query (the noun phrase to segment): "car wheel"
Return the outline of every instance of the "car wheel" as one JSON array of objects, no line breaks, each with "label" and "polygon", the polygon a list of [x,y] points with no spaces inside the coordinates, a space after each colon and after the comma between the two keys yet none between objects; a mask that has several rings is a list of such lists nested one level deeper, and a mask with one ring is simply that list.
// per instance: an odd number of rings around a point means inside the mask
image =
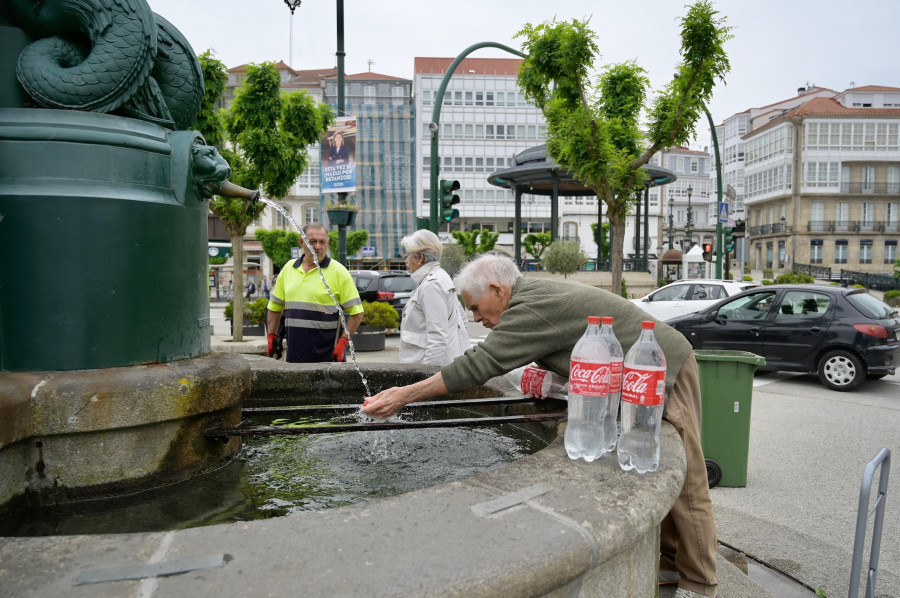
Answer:
[{"label": "car wheel", "polygon": [[705,462],[707,471],[709,488],[714,488],[720,483],[723,475],[721,468],[715,461],[706,458]]},{"label": "car wheel", "polygon": [[859,359],[853,354],[843,350],[837,350],[828,353],[819,361],[818,372],[819,379],[826,387],[838,391],[849,391],[855,389],[865,378],[865,368]]}]

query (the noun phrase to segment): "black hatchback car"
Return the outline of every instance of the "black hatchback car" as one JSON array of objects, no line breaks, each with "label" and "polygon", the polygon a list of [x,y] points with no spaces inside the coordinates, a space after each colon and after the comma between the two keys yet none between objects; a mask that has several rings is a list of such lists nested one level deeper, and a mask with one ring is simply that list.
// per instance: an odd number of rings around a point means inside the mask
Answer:
[{"label": "black hatchback car", "polygon": [[408,272],[400,270],[352,270],[350,273],[359,292],[362,301],[382,301],[390,304],[400,313],[417,285]]},{"label": "black hatchback car", "polygon": [[666,321],[685,335],[695,349],[748,351],[764,357],[767,364],[761,369],[771,371],[817,372],[820,380],[826,387],[840,391],[848,391],[857,387],[865,378],[877,379],[893,373],[900,363],[900,316],[896,310],[871,295],[865,290],[810,284],[793,284],[758,287],[726,299],[702,311]]}]

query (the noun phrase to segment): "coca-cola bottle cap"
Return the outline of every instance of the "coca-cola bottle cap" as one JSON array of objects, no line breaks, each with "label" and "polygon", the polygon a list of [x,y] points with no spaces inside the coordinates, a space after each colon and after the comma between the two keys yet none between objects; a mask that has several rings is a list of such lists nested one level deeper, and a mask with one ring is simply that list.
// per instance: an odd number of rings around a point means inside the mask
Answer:
[{"label": "coca-cola bottle cap", "polygon": [[656,324],[652,321],[643,321],[642,324],[642,329],[654,329]]},{"label": "coca-cola bottle cap", "polygon": [[589,316],[588,319],[588,324],[591,325],[599,325],[601,322],[601,318],[596,316]]},{"label": "coca-cola bottle cap", "polygon": [[614,318],[609,316],[604,316],[606,317],[602,317],[602,324],[607,325],[612,325],[614,321]]}]

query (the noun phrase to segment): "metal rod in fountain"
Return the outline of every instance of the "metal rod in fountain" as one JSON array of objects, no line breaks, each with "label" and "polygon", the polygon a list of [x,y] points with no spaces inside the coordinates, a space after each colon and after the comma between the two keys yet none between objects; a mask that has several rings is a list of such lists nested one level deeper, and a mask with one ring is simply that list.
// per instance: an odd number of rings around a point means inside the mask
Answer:
[{"label": "metal rod in fountain", "polygon": [[[345,314],[333,292],[327,283],[323,274],[315,252],[309,242],[302,228],[292,217],[289,212],[275,202],[263,197],[256,191],[256,198],[246,197],[251,201],[261,201],[270,206],[284,216],[299,233],[316,267],[321,280],[326,290],[337,308],[341,324],[345,331],[347,328]],[[372,394],[368,386],[367,380],[363,374],[358,364],[355,354],[355,349],[351,339],[349,345],[350,353],[352,361],[361,379],[366,392],[366,396],[371,396]],[[226,182],[223,188],[230,184]]]},{"label": "metal rod in fountain", "polygon": [[[403,409],[440,408],[466,408],[480,406],[511,405],[536,403],[539,399],[524,397],[497,397],[493,398],[434,401],[421,401],[408,404]],[[335,405],[325,405],[247,408],[242,409],[242,415],[249,416],[290,415],[304,416],[311,414],[315,414],[357,410],[359,405],[349,405],[337,404]]]},{"label": "metal rod in fountain", "polygon": [[568,417],[565,411],[556,412],[529,414],[510,416],[488,417],[418,421],[382,421],[347,424],[308,426],[266,426],[235,428],[218,428],[206,430],[203,435],[208,438],[226,438],[230,436],[263,436],[316,434],[384,430],[415,429],[445,427],[485,426],[515,423],[531,423],[547,421],[563,421]]}]

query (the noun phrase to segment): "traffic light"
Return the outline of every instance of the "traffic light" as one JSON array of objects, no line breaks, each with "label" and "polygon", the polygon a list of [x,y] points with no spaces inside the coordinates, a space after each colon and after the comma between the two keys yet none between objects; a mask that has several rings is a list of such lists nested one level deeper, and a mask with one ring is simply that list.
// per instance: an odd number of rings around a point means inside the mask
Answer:
[{"label": "traffic light", "polygon": [[440,180],[440,220],[444,222],[449,222],[453,219],[459,217],[459,211],[452,206],[460,203],[459,195],[455,193],[460,187],[459,181],[455,180]]},{"label": "traffic light", "polygon": [[735,243],[734,240],[734,227],[727,226],[722,228],[723,236],[723,245],[725,253],[730,253],[734,248]]},{"label": "traffic light", "polygon": [[706,261],[712,261],[712,243],[705,243],[702,245],[703,255],[703,259]]}]

